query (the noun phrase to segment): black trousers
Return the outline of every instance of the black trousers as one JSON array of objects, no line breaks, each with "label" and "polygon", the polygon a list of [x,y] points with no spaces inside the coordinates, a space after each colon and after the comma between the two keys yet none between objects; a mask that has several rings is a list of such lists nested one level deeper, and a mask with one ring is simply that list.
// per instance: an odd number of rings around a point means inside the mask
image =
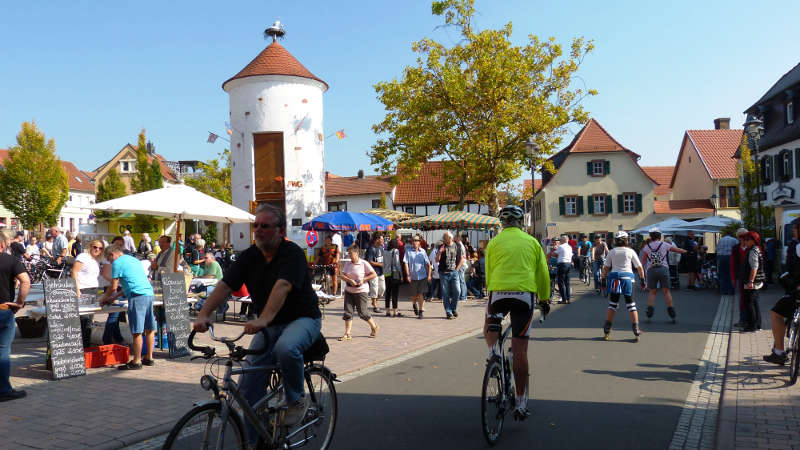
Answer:
[{"label": "black trousers", "polygon": [[754,289],[753,290],[745,289],[743,291],[742,303],[744,315],[745,329],[755,329],[760,326],[761,320],[759,298],[758,290]]},{"label": "black trousers", "polygon": [[388,309],[390,308],[390,302],[393,309],[398,309],[398,301],[399,289],[401,284],[401,280],[396,280],[390,276],[385,278],[386,283],[385,294],[385,308]]}]

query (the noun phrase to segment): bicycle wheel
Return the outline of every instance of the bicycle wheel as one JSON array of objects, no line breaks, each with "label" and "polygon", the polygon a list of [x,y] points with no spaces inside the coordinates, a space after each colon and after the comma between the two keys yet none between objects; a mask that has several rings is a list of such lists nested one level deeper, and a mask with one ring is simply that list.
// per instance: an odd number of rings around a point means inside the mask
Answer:
[{"label": "bicycle wheel", "polygon": [[311,401],[308,412],[302,424],[306,424],[316,420],[313,425],[305,430],[305,438],[309,439],[304,445],[310,448],[323,450],[328,448],[333,439],[338,411],[338,404],[334,385],[329,371],[321,366],[315,365],[305,371],[306,388]]},{"label": "bicycle wheel", "polygon": [[587,263],[584,267],[584,281],[587,286],[591,286],[591,272],[590,268]]},{"label": "bicycle wheel", "polygon": [[505,395],[502,378],[500,361],[499,357],[494,356],[487,364],[483,382],[481,398],[482,431],[487,443],[491,446],[495,445],[499,438],[502,430],[505,414]]},{"label": "bicycle wheel", "polygon": [[791,352],[789,364],[789,385],[793,385],[797,382],[798,376],[800,373],[800,339],[798,336],[798,319],[796,315],[790,324],[789,342],[788,349]]},{"label": "bicycle wheel", "polygon": [[[217,403],[210,403],[193,408],[177,422],[166,439],[163,449],[205,449],[217,447],[217,440],[220,436],[221,414],[221,405]],[[238,415],[232,413],[228,415],[222,438],[221,448],[230,449],[241,449],[246,448],[246,436]]]}]

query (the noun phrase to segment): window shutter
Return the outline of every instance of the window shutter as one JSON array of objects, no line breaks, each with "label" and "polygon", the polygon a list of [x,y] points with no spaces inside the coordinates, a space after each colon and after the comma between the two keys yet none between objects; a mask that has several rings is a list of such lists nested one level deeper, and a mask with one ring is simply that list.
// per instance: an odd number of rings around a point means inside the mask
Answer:
[{"label": "window shutter", "polygon": [[576,197],[577,211],[577,215],[583,215],[584,213],[583,198],[582,196],[578,196]]},{"label": "window shutter", "polygon": [[590,161],[586,163],[587,167],[587,174],[588,176],[592,176],[593,174],[593,163]]},{"label": "window shutter", "polygon": [[786,162],[786,172],[784,175],[788,181],[791,177],[792,179],[794,174],[793,167],[792,151],[790,149],[786,149],[788,150],[785,150],[784,157],[787,161]]},{"label": "window shutter", "polygon": [[779,181],[782,177],[782,171],[781,156],[783,156],[779,154],[775,154],[777,155],[773,155],[773,174],[772,181],[775,182]]},{"label": "window shutter", "polygon": [[590,214],[590,215],[594,213],[594,199],[593,195],[589,195],[588,197],[587,195],[587,206],[588,214]]},{"label": "window shutter", "polygon": [[762,185],[766,185],[770,184],[770,177],[772,173],[771,166],[772,159],[768,156],[761,157],[761,168],[760,166],[761,174],[761,179]]},{"label": "window shutter", "polygon": [[565,199],[562,195],[562,197],[559,197],[559,214],[562,216],[566,215],[565,214]]},{"label": "window shutter", "polygon": [[606,160],[605,162],[604,160],[604,172],[606,175],[610,174],[610,161]]},{"label": "window shutter", "polygon": [[618,213],[623,213],[624,211],[624,201],[623,196],[622,194],[618,194],[617,197],[618,209]]},{"label": "window shutter", "polygon": [[636,212],[642,212],[643,208],[642,201],[642,194],[637,193],[635,198],[636,206]]},{"label": "window shutter", "polygon": [[611,213],[612,215],[612,197],[611,195],[607,195],[606,198],[606,214],[610,215]]},{"label": "window shutter", "polygon": [[796,148],[794,151],[795,167],[795,174],[799,179],[800,177],[800,148]]}]

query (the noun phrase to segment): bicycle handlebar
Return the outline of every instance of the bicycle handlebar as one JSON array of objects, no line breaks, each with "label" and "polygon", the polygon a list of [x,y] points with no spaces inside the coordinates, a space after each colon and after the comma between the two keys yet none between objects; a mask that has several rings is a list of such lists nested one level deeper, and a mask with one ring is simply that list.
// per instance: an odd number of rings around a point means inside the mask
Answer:
[{"label": "bicycle handlebar", "polygon": [[[248,355],[259,355],[267,352],[268,348],[267,343],[260,349],[247,349],[240,346],[234,346],[234,343],[239,340],[245,335],[244,331],[238,336],[234,338],[218,337],[214,335],[213,326],[210,322],[207,325],[211,339],[226,344],[231,352],[230,357],[234,359],[241,359]],[[188,340],[188,347],[193,350],[203,353],[202,357],[206,359],[213,357],[216,353],[216,348],[208,346],[195,346],[193,341],[197,331],[193,329],[190,334]]]}]

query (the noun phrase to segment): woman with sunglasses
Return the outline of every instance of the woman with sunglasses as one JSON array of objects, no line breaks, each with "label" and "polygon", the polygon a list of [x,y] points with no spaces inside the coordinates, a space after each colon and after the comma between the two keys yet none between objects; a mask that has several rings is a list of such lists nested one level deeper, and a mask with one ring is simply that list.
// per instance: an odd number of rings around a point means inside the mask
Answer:
[{"label": "woman with sunglasses", "polygon": [[[100,274],[100,267],[99,263],[102,257],[104,247],[102,241],[96,240],[92,240],[87,251],[79,254],[75,260],[71,271],[71,275],[76,284],[76,293],[79,298],[87,299],[90,303],[94,303],[98,287],[98,278]],[[93,318],[93,315],[85,315],[80,317],[83,340],[84,347],[88,347],[90,343],[91,326]]]}]

